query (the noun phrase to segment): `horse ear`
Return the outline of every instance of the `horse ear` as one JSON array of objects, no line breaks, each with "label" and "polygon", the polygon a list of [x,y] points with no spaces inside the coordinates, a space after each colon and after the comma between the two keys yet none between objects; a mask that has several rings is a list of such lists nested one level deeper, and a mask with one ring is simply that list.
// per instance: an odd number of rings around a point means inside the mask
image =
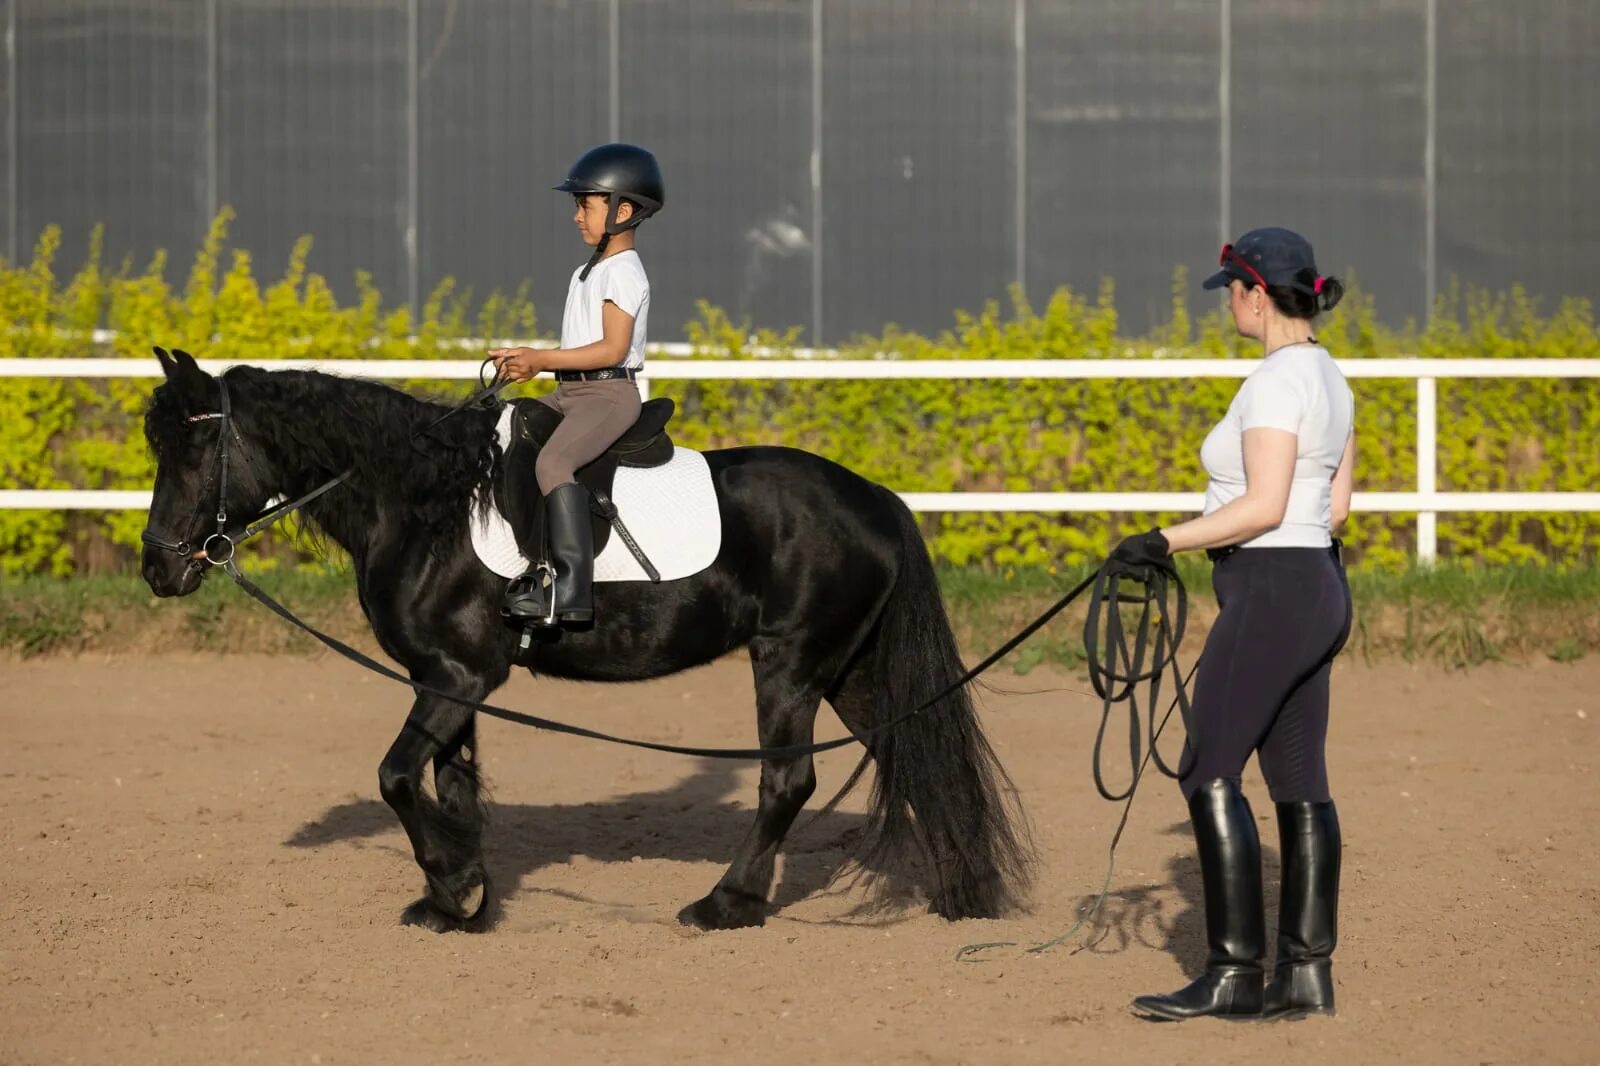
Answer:
[{"label": "horse ear", "polygon": [[167,379],[171,380],[175,374],[176,367],[167,350],[159,346],[155,346],[153,349]]},{"label": "horse ear", "polygon": [[201,409],[212,402],[213,384],[212,377],[202,369],[190,354],[182,350],[174,349],[170,356],[171,367],[168,371],[168,378],[194,409]]}]

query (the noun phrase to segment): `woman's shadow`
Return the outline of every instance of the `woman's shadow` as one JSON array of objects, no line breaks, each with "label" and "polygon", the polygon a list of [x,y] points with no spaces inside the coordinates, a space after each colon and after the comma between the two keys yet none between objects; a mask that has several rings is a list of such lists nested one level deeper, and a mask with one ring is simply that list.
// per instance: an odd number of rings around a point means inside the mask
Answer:
[{"label": "woman's shadow", "polygon": [[[1118,954],[1135,945],[1170,953],[1190,979],[1204,972],[1207,957],[1203,880],[1189,822],[1177,822],[1163,832],[1181,839],[1186,845],[1180,853],[1167,861],[1168,884],[1137,884],[1110,890],[1090,924],[1081,949],[1098,954]],[[1276,892],[1279,876],[1278,852],[1262,844],[1265,915],[1269,946],[1275,926]],[[1076,913],[1087,914],[1098,896],[1086,895],[1080,899]],[[1177,890],[1178,898],[1175,907],[1166,892],[1169,885]]]},{"label": "woman's shadow", "polygon": [[[483,844],[496,904],[520,890],[527,875],[579,856],[602,862],[624,863],[636,858],[728,863],[756,815],[732,799],[745,788],[732,763],[702,758],[696,772],[665,788],[601,801],[572,804],[500,804],[485,796],[489,819]],[[833,811],[818,816],[802,811],[784,842],[781,876],[770,907],[775,910],[830,887],[850,861],[867,819],[861,814]],[[359,798],[330,807],[323,815],[298,827],[284,843],[293,848],[315,848],[337,842],[362,841],[400,828],[394,814],[382,801]],[[881,877],[887,900],[904,900],[916,894],[904,871],[868,871]]]}]

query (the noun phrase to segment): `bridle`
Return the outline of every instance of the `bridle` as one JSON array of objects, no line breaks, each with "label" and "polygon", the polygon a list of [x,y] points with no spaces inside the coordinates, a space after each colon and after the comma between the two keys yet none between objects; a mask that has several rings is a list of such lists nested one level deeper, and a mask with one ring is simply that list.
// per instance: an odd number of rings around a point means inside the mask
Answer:
[{"label": "bridle", "polygon": [[[295,499],[277,504],[260,513],[237,534],[229,534],[226,496],[228,484],[228,442],[231,435],[247,465],[251,462],[232,416],[231,400],[225,378],[218,375],[219,410],[189,415],[184,422],[191,424],[214,420],[218,422],[218,438],[212,466],[196,500],[183,539],[175,541],[161,537],[147,527],[141,531],[141,543],[185,557],[191,570],[204,566],[224,566],[237,575],[235,556],[238,545],[266,530],[285,515],[311,502],[346,481],[356,470],[351,467]],[[424,435],[455,414],[487,400],[492,402],[497,393],[510,384],[509,380],[497,377],[485,384],[482,375],[487,358],[480,367],[480,390],[412,434],[413,438]],[[202,522],[202,509],[212,483],[219,484],[215,529],[195,549],[193,540]],[[215,549],[221,549],[220,559]]]},{"label": "bridle", "polygon": [[[228,443],[231,436],[247,464],[250,460],[232,416],[231,400],[225,379],[219,375],[216,379],[220,394],[219,410],[190,415],[184,421],[189,424],[218,421],[218,436],[213,462],[196,500],[183,539],[174,541],[157,535],[147,526],[140,535],[142,544],[185,557],[191,570],[203,566],[223,566],[234,569],[237,546],[268,528],[281,517],[321,496],[349,478],[354,470],[348,469],[294,500],[281,503],[262,512],[235,535],[228,532],[227,493],[229,471]],[[208,534],[196,550],[193,541],[202,524],[204,502],[213,483],[218,485],[215,531]]]}]

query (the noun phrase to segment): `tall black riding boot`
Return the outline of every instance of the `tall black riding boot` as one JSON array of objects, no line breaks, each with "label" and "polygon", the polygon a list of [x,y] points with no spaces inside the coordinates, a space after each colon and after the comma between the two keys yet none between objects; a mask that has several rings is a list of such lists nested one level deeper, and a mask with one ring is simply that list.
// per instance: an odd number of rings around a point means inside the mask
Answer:
[{"label": "tall black riding boot", "polygon": [[551,562],[555,570],[554,585],[554,605],[556,618],[563,623],[589,624],[595,618],[592,595],[594,555],[590,508],[590,494],[586,488],[574,481],[554,489],[545,499]]},{"label": "tall black riding boot", "polygon": [[1205,972],[1182,990],[1166,995],[1141,996],[1133,1001],[1133,1009],[1151,1020],[1172,1021],[1204,1016],[1244,1017],[1260,1015],[1263,1002],[1264,911],[1259,837],[1251,809],[1236,784],[1218,778],[1201,786],[1190,799],[1189,808],[1203,876],[1205,916],[1209,953]]},{"label": "tall black riding boot", "polygon": [[1265,992],[1264,1014],[1270,1017],[1290,1017],[1334,1012],[1334,991],[1330,958],[1336,944],[1341,845],[1339,825],[1334,803],[1277,803],[1282,866],[1279,931],[1274,975]]}]

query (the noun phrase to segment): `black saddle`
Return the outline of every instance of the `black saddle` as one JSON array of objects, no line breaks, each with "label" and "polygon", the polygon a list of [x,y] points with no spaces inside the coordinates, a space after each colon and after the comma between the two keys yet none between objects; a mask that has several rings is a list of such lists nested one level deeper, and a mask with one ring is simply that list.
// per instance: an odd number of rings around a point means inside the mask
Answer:
[{"label": "black saddle", "polygon": [[[529,547],[544,545],[544,502],[534,474],[537,456],[564,417],[557,410],[535,400],[512,401],[511,442],[503,457],[501,474],[495,486],[495,503],[511,525],[524,552],[535,561],[543,557],[542,549],[530,552]],[[590,491],[595,556],[605,548],[618,515],[611,498],[617,468],[652,468],[667,464],[676,452],[666,427],[676,408],[670,397],[644,401],[637,421],[603,455],[576,471],[577,481]]]}]

